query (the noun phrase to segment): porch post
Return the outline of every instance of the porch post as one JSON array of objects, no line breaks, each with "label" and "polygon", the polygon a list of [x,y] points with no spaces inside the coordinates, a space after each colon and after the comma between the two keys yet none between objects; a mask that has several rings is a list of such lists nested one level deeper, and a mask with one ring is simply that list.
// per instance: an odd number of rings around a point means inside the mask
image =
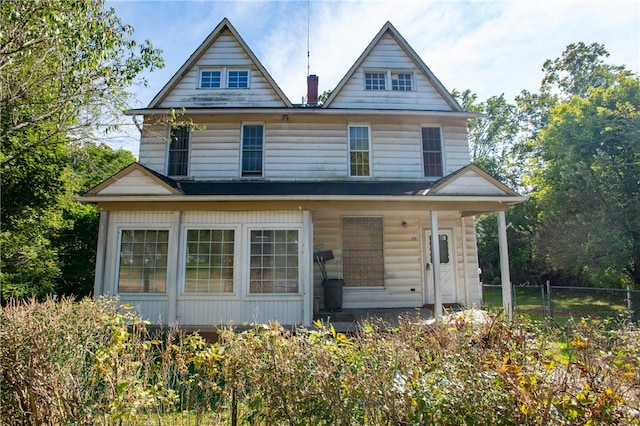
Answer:
[{"label": "porch post", "polygon": [[301,282],[303,294],[302,311],[302,321],[304,326],[311,326],[313,319],[313,293],[314,289],[313,272],[313,225],[310,210],[303,210],[303,223],[301,241],[303,242],[302,271],[302,278]]},{"label": "porch post", "polygon": [[178,266],[178,261],[180,249],[181,233],[181,220],[182,216],[181,211],[178,210],[173,212],[173,221],[171,230],[169,236],[169,249],[167,265],[167,293],[168,297],[166,315],[166,324],[170,326],[179,321],[178,310],[179,277]]},{"label": "porch post", "polygon": [[105,258],[107,247],[109,216],[109,211],[100,209],[99,214],[99,226],[97,246],[94,285],[94,290],[93,294],[94,298],[105,294]]},{"label": "porch post", "polygon": [[433,210],[430,212],[431,216],[431,250],[432,264],[434,288],[434,316],[437,318],[442,316],[443,312],[441,286],[440,259],[439,237],[438,220],[438,212]]},{"label": "porch post", "polygon": [[505,211],[498,211],[498,218],[499,244],[500,257],[502,293],[504,311],[510,321],[513,316],[512,294],[510,277],[508,251]]}]

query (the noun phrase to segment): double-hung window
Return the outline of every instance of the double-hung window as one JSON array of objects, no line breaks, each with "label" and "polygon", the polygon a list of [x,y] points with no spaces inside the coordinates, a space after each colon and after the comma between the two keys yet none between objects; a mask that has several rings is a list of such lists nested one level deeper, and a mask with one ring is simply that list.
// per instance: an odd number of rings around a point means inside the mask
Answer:
[{"label": "double-hung window", "polygon": [[250,294],[299,293],[299,231],[294,229],[250,230]]},{"label": "double-hung window", "polygon": [[362,287],[371,286],[384,286],[383,222],[382,217],[342,217],[342,239],[343,261],[343,276],[346,286]]},{"label": "double-hung window", "polygon": [[442,146],[441,129],[438,127],[422,127],[421,132],[423,159],[424,175],[426,177],[443,177],[443,165]]},{"label": "double-hung window", "polygon": [[186,127],[174,127],[176,128],[171,128],[168,152],[168,169],[167,174],[170,176],[188,176],[189,148],[190,130]]},{"label": "double-hung window", "polygon": [[263,173],[263,159],[264,137],[264,126],[260,124],[242,125],[242,157],[241,161],[242,165],[241,175],[247,177],[261,177]]},{"label": "double-hung window", "polygon": [[127,229],[120,232],[120,252],[118,270],[118,292],[147,293],[164,293],[166,288],[167,270],[167,259],[169,234],[169,230],[141,229]]},{"label": "double-hung window", "polygon": [[234,243],[235,231],[231,229],[188,229],[186,235],[185,293],[233,293],[234,273]]},{"label": "double-hung window", "polygon": [[355,177],[366,177],[370,176],[370,147],[369,126],[359,126],[353,125],[348,128],[350,172],[350,176]]}]

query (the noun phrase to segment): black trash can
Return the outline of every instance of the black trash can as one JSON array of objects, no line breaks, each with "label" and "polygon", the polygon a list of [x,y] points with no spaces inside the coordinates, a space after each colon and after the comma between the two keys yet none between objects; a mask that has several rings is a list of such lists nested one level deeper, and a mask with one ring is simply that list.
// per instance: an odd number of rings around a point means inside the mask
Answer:
[{"label": "black trash can", "polygon": [[343,293],[344,281],[339,279],[324,279],[322,283],[324,290],[324,304],[325,310],[332,312],[338,311],[342,311],[342,299]]}]

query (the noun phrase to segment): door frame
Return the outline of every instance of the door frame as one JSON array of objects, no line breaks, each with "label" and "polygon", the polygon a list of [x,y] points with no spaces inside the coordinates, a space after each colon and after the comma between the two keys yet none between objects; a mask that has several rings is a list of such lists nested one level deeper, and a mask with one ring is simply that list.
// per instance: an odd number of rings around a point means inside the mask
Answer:
[{"label": "door frame", "polygon": [[[421,255],[422,261],[422,271],[423,281],[422,285],[423,299],[423,304],[434,304],[434,291],[433,268],[431,264],[431,253],[427,253],[427,249],[430,249],[431,227],[424,227],[421,232],[422,240],[422,251]],[[455,233],[452,227],[438,228],[438,234],[447,234],[449,238],[449,249],[450,263],[452,271],[451,276],[452,277],[451,284],[454,300],[443,300],[443,303],[456,303],[458,299],[456,252],[455,247]],[[427,264],[430,267],[427,269]]]}]

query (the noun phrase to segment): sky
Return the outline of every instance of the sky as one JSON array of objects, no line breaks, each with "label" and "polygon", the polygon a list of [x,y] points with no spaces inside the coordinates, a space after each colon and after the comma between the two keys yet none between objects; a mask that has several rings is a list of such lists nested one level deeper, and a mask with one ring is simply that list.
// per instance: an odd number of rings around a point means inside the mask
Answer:
[{"label": "sky", "polygon": [[[122,22],[133,26],[135,40],[150,40],[155,47],[162,49],[165,65],[164,69],[143,73],[149,85],[131,88],[138,100],[131,108],[145,107],[220,22],[226,16],[292,103],[300,103],[306,92],[307,73],[319,75],[319,93],[334,88],[386,22],[390,21],[449,91],[470,89],[482,101],[491,96],[503,94],[511,102],[523,90],[538,91],[543,74],[541,70],[545,60],[560,57],[567,45],[578,42],[603,44],[611,55],[606,62],[640,72],[640,0],[502,0],[442,0],[438,1],[416,0],[281,0],[277,1],[257,0],[232,1],[210,0],[175,0],[171,1],[107,0],[106,7],[113,7]],[[127,137],[113,139],[110,145],[138,153],[138,135],[130,132]]]}]

